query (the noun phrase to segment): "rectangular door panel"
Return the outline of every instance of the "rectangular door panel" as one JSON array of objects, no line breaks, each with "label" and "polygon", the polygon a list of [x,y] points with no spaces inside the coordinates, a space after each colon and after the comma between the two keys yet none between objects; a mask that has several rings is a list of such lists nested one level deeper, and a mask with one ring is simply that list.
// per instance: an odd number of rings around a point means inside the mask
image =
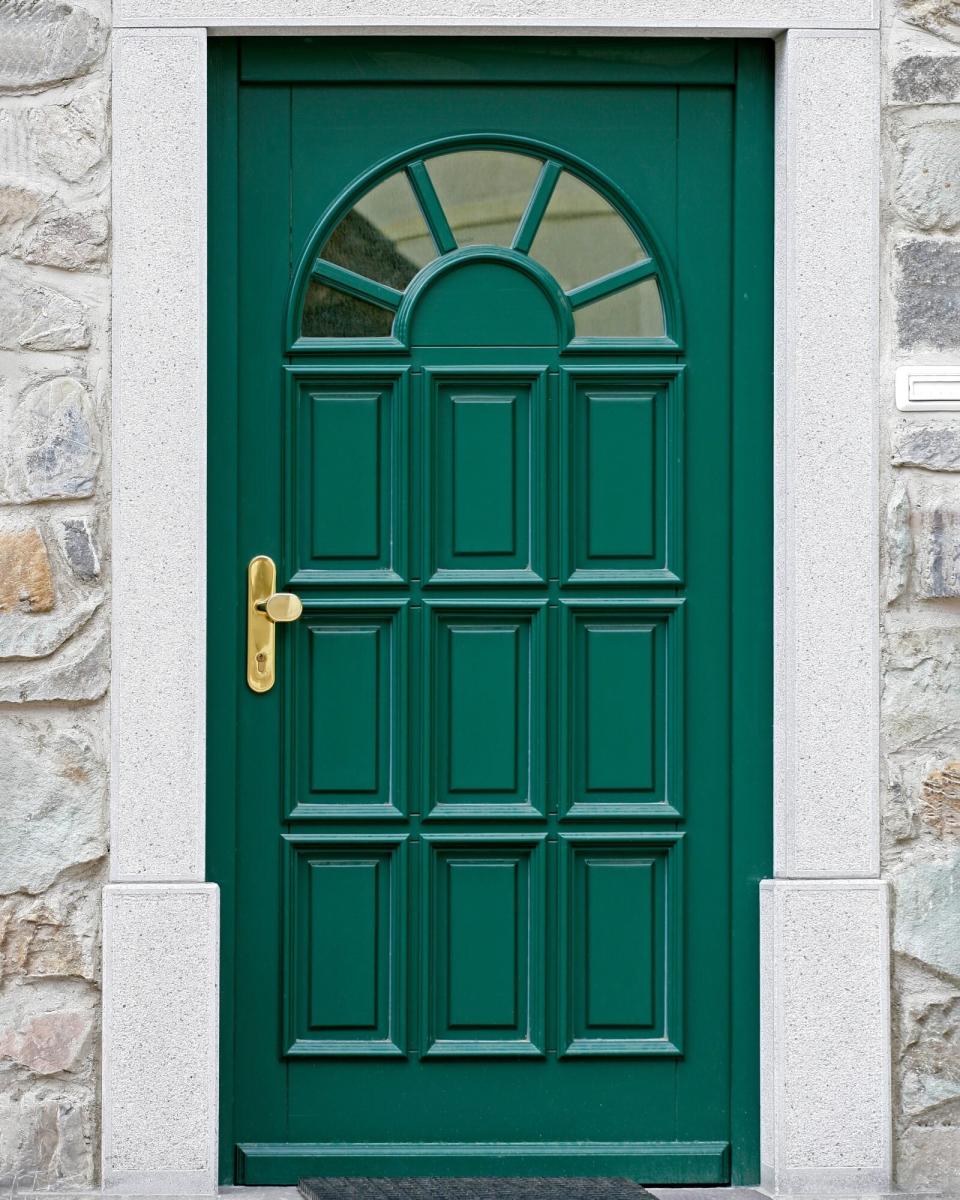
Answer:
[{"label": "rectangular door panel", "polygon": [[289,631],[285,671],[290,682],[287,769],[287,813],[295,819],[401,818],[406,806],[406,705],[401,694],[407,653],[406,602],[385,603],[365,601],[349,605],[310,603],[296,627]]},{"label": "rectangular door panel", "polygon": [[384,837],[284,835],[288,917],[284,957],[285,1005],[284,1052],[291,1056],[326,1057],[365,1055],[396,1057],[404,1055],[404,956],[405,836]]},{"label": "rectangular door panel", "polygon": [[562,1054],[569,1056],[680,1055],[682,1047],[682,882],[681,869],[682,833],[560,835],[560,946]]},{"label": "rectangular door panel", "polygon": [[564,601],[561,606],[561,742],[560,789],[565,817],[676,818],[682,810],[683,664],[682,600],[616,600]]},{"label": "rectangular door panel", "polygon": [[542,816],[545,811],[546,671],[546,605],[502,601],[483,604],[432,601],[425,604],[426,626],[424,641],[424,777],[427,789],[426,812],[430,818],[525,818]]},{"label": "rectangular door panel", "polygon": [[473,835],[460,838],[429,834],[423,838],[422,894],[424,950],[423,1005],[423,1055],[428,1057],[543,1056],[543,989],[545,914],[544,835],[527,835],[507,842],[494,835]]},{"label": "rectangular door panel", "polygon": [[681,583],[683,573],[683,452],[682,367],[562,368],[561,372],[562,517],[562,575],[569,585],[627,584],[638,585]]},{"label": "rectangular door panel", "polygon": [[332,371],[288,368],[287,432],[290,468],[286,474],[286,503],[291,539],[290,562],[295,565],[295,584],[396,584],[406,580],[408,403],[406,370],[378,371],[342,368]]},{"label": "rectangular door panel", "polygon": [[427,439],[423,457],[425,499],[423,544],[427,557],[422,578],[432,584],[535,583],[545,581],[546,513],[544,484],[547,377],[545,369],[505,370],[490,367],[467,372],[426,369],[423,376],[423,419]]}]

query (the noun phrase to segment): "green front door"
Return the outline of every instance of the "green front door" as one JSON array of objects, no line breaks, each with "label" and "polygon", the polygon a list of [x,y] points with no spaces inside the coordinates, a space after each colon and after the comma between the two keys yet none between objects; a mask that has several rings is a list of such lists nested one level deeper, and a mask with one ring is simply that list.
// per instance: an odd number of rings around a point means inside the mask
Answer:
[{"label": "green front door", "polygon": [[[222,1178],[248,1184],[292,1183],[305,1174],[617,1174],[652,1183],[749,1182],[757,1177],[757,880],[768,871],[770,829],[770,58],[761,42],[246,40],[211,45],[209,871],[223,888]],[[276,560],[279,588],[301,597],[303,617],[277,629],[276,686],[259,694],[246,687],[245,566],[255,554]]]}]

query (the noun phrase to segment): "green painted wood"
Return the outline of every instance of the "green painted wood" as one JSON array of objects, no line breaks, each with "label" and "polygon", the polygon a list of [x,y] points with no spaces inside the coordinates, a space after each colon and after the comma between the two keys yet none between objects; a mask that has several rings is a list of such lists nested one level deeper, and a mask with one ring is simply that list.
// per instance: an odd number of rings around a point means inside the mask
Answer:
[{"label": "green painted wood", "polygon": [[351,836],[285,835],[283,847],[287,882],[286,911],[288,915],[286,969],[283,984],[285,999],[282,1045],[287,1057],[404,1057],[406,1013],[403,985],[406,968],[404,958],[405,930],[396,920],[405,883],[407,848],[405,837],[370,835]]},{"label": "green painted wood", "polygon": [[402,1142],[344,1146],[334,1143],[278,1144],[242,1143],[237,1152],[239,1174],[249,1186],[273,1186],[289,1178],[331,1174],[339,1176],[381,1176],[387,1174],[409,1176],[477,1176],[478,1164],[493,1160],[499,1176],[562,1175],[581,1176],[605,1173],[635,1179],[643,1183],[662,1181],[666,1184],[708,1185],[723,1182],[729,1174],[729,1149],[726,1143],[681,1142],[667,1143],[541,1143],[500,1143],[496,1147],[478,1148],[475,1144],[435,1143],[412,1147]]},{"label": "green painted wood", "polygon": [[[757,589],[757,581],[773,579],[773,504],[756,504],[757,496],[773,494],[773,404],[757,406],[745,402],[735,407],[732,420],[732,654],[737,667],[732,683],[731,780],[736,796],[768,797],[772,780],[773,714],[772,644],[773,640],[772,588]],[[774,138],[772,44],[751,40],[738,50],[734,175],[740,182],[734,212],[734,295],[741,298],[733,312],[733,385],[737,396],[768,395],[773,369],[773,217],[772,148]],[[758,881],[772,873],[773,811],[770,803],[734,805],[731,828],[731,919],[733,973],[731,1003],[731,1181],[738,1186],[758,1179],[759,1146],[759,984],[760,978]]]},{"label": "green painted wood", "polygon": [[[217,702],[207,708],[206,743],[214,765],[207,784],[217,833],[206,840],[206,877],[220,882],[220,922],[219,1157],[222,1175],[232,1177],[235,1156],[233,1119],[235,1098],[236,1018],[234,983],[236,909],[235,860],[236,835],[237,695],[242,682],[235,668],[246,635],[242,627],[242,577],[237,564],[238,426],[236,407],[238,364],[236,346],[239,295],[235,287],[223,290],[222,302],[208,312],[208,347],[211,402],[228,405],[208,442],[207,473],[210,500],[207,513],[208,574],[211,581],[219,577],[228,581],[217,607],[218,636],[207,638],[206,676],[218,681]],[[208,265],[212,278],[236,278],[238,269],[238,90],[238,49],[236,41],[226,39],[209,42],[208,124],[222,135],[209,143],[208,226],[219,233],[210,239]]]},{"label": "green painted wood", "polygon": [[[224,1182],[291,1183],[302,1173],[624,1173],[652,1184],[756,1181],[756,880],[769,869],[770,753],[755,746],[770,729],[769,222],[769,56],[731,43],[602,45],[588,67],[578,46],[502,44],[502,71],[488,42],[414,47],[404,62],[393,45],[319,43],[254,39],[243,46],[245,85],[231,41],[212,51],[212,191],[228,214],[211,222],[212,257],[235,300],[211,321],[211,578],[234,581],[211,592],[211,669],[236,675],[222,694],[211,672],[210,867],[225,901]],[[678,340],[575,340],[565,292],[528,253],[551,187],[546,167],[501,247],[453,248],[454,227],[431,186],[413,186],[440,256],[401,293],[336,268],[323,283],[396,309],[392,337],[298,341],[296,271],[312,270],[311,236],[341,216],[352,181],[407,164],[409,178],[430,148],[462,136],[471,147],[539,147],[544,162],[575,163],[648,239]],[[279,630],[278,686],[262,697],[236,685],[242,677],[242,570],[253,553],[270,553],[306,608],[299,624]],[[582,284],[578,298],[615,293],[625,274]]]},{"label": "green painted wood", "polygon": [[250,38],[241,41],[243,82],[418,82],[423,80],[461,84],[469,82],[673,83],[733,83],[736,69],[735,44],[727,40],[591,38],[558,45],[556,41],[521,37],[499,37],[495,40],[440,37],[418,38],[371,37],[338,39],[332,46],[325,38],[286,39]]},{"label": "green painted wood", "polygon": [[560,164],[552,160],[544,163],[541,173],[519,224],[512,243],[513,248],[523,253],[528,253],[538,232],[547,207],[551,199],[561,172]]},{"label": "green painted wood", "polygon": [[595,302],[605,297],[614,295],[632,285],[657,275],[657,265],[651,258],[608,274],[590,283],[577,288],[568,293],[571,306],[576,309]]},{"label": "green painted wood", "polygon": [[329,261],[318,259],[313,266],[312,274],[319,282],[333,285],[340,290],[375,305],[392,310],[397,308],[400,302],[402,293],[396,289]]},{"label": "green painted wood", "polygon": [[416,161],[407,166],[407,175],[437,250],[441,254],[447,253],[457,248],[457,243],[438,198],[432,181],[427,170],[422,161]]}]

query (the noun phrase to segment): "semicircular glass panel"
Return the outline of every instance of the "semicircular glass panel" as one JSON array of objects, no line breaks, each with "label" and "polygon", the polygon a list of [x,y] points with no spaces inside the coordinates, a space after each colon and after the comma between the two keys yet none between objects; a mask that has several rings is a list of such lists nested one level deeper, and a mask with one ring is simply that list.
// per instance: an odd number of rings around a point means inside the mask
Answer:
[{"label": "semicircular glass panel", "polygon": [[659,288],[655,279],[650,278],[577,309],[574,315],[576,336],[583,337],[650,338],[665,336],[665,324]]},{"label": "semicircular glass panel", "polygon": [[493,245],[528,255],[556,279],[573,307],[578,337],[656,338],[665,335],[665,320],[656,264],[628,221],[601,192],[552,160],[507,149],[470,149],[448,151],[411,161],[362,195],[327,237],[313,266],[302,313],[301,335],[310,338],[380,338],[389,336],[405,291],[420,270],[438,257],[472,245]]},{"label": "semicircular glass panel", "polygon": [[523,154],[494,150],[464,150],[445,154],[428,159],[426,164],[436,194],[457,244],[461,246],[480,244],[508,247],[512,244],[520,219],[525,210],[542,166],[542,160]]},{"label": "semicircular glass panel", "polygon": [[435,257],[435,249],[427,227],[404,172],[400,172],[387,178],[360,199],[335,228],[321,251],[321,257],[356,273],[402,290],[423,266]]},{"label": "semicircular glass panel", "polygon": [[646,259],[649,253],[624,219],[601,194],[569,172],[561,171],[530,249],[530,255],[552,273],[565,290],[573,289],[619,269]]},{"label": "semicircular glass panel", "polygon": [[301,334],[306,337],[349,338],[390,337],[394,312],[327,285],[317,278],[312,278],[308,286],[303,311]]}]

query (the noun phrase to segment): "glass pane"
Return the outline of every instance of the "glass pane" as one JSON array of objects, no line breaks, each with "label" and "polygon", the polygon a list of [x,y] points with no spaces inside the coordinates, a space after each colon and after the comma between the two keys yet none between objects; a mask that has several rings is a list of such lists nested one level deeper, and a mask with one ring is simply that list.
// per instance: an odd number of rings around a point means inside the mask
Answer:
[{"label": "glass pane", "polygon": [[486,244],[510,246],[520,219],[526,207],[542,165],[541,160],[519,154],[497,151],[476,150],[451,153],[430,159],[426,165],[452,231],[459,245]]},{"label": "glass pane", "polygon": [[599,193],[569,173],[563,172],[560,176],[530,251],[530,256],[551,272],[565,290],[590,282],[617,269],[647,258],[647,252],[625,221]]},{"label": "glass pane", "polygon": [[437,256],[432,240],[415,198],[404,173],[398,173],[379,184],[363,197],[334,230],[321,253],[322,257],[357,273],[403,290],[420,268]]},{"label": "glass pane", "polygon": [[610,337],[662,337],[665,333],[664,319],[659,289],[656,279],[650,278],[621,291],[575,311],[575,331],[577,336]]},{"label": "glass pane", "polygon": [[394,314],[390,311],[331,288],[313,278],[309,285],[304,305],[301,333],[303,337],[383,337],[390,336]]}]

